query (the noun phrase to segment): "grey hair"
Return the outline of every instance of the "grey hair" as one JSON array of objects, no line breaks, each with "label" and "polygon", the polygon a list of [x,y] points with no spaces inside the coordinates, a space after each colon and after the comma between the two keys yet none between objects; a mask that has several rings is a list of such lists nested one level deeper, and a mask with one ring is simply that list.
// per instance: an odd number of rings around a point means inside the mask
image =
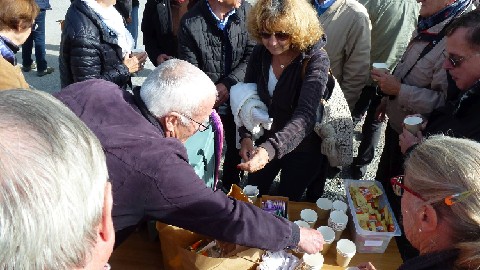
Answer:
[{"label": "grey hair", "polygon": [[[412,189],[420,193],[427,203],[432,203],[442,219],[448,224],[456,239],[456,247],[460,249],[460,255],[456,263],[458,269],[477,269],[480,264],[480,144],[474,141],[438,135],[429,138],[415,148],[405,162],[405,174],[409,177]],[[448,206],[443,202],[445,197],[466,191],[472,191],[471,195],[464,200]]]},{"label": "grey hair", "polygon": [[48,94],[38,91],[18,90],[0,91],[0,269],[65,269],[82,268],[93,258],[91,252],[97,240],[97,230],[102,218],[105,188],[108,177],[105,156],[98,140],[90,130],[66,106]]},{"label": "grey hair", "polygon": [[[157,117],[162,117],[171,112],[177,112],[191,117],[203,101],[217,97],[217,93],[215,85],[206,74],[196,67],[186,61],[175,59],[171,59],[163,63],[150,73],[143,84],[140,91],[140,95],[146,106],[151,113]],[[187,120],[182,117],[182,121]]]}]

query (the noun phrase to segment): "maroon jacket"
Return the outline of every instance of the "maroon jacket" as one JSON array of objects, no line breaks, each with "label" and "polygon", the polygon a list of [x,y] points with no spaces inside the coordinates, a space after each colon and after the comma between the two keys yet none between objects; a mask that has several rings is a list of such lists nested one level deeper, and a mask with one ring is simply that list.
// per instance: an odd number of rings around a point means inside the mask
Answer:
[{"label": "maroon jacket", "polygon": [[180,141],[174,138],[165,138],[164,133],[158,123],[152,123],[142,114],[143,104],[136,103],[133,95],[120,89],[116,84],[96,79],[72,84],[55,95],[78,116],[79,116],[96,135],[104,148],[113,192],[113,219],[116,232],[132,227],[144,218],[149,217],[224,241],[236,243],[247,246],[271,250],[280,250],[299,243],[299,227],[288,220],[273,216],[252,205],[229,198],[221,191],[214,191],[206,186],[189,164],[186,149]]}]

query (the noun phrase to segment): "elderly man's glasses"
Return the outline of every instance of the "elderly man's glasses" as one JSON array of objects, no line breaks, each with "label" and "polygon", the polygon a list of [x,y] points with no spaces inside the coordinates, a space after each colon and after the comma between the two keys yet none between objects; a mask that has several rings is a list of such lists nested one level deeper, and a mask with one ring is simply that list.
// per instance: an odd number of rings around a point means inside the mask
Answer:
[{"label": "elderly man's glasses", "polygon": [[[405,191],[406,191],[423,201],[427,201],[418,193],[405,186],[403,183],[404,177],[405,176],[402,175],[391,178],[391,182],[394,193],[398,196],[402,196],[404,192]],[[443,201],[446,205],[450,206],[458,202],[462,201],[472,194],[472,191],[467,191],[459,193],[458,193],[445,197]]]},{"label": "elderly man's glasses", "polygon": [[193,119],[190,117],[186,115],[182,114],[179,114],[186,118],[195,123],[198,124],[198,131],[202,132],[210,128],[211,122],[210,117],[203,123],[198,122]]},{"label": "elderly man's glasses", "polygon": [[479,53],[475,53],[471,55],[467,56],[462,56],[452,55],[444,51],[443,53],[446,58],[454,68],[458,67],[464,62],[472,58],[480,55],[480,51]]},{"label": "elderly man's glasses", "polygon": [[276,39],[280,41],[284,41],[290,38],[290,34],[282,32],[273,32],[275,33],[261,32],[260,35],[262,39],[269,39],[273,36],[275,36]]}]

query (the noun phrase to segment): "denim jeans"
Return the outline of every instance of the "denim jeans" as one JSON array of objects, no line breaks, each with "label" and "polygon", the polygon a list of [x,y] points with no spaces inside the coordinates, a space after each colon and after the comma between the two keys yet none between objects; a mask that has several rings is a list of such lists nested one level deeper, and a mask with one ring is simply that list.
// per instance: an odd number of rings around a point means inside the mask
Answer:
[{"label": "denim jeans", "polygon": [[46,10],[41,9],[39,13],[35,20],[37,27],[35,31],[32,31],[30,35],[26,41],[22,46],[22,63],[24,67],[30,66],[33,62],[32,57],[32,52],[34,42],[35,44],[35,57],[37,64],[37,71],[43,71],[47,69],[46,55],[45,42],[45,22]]},{"label": "denim jeans", "polygon": [[133,38],[135,46],[134,48],[137,48],[138,29],[138,14],[139,6],[132,6],[131,17],[132,21],[131,23],[127,23],[126,26],[127,29],[131,34]]}]

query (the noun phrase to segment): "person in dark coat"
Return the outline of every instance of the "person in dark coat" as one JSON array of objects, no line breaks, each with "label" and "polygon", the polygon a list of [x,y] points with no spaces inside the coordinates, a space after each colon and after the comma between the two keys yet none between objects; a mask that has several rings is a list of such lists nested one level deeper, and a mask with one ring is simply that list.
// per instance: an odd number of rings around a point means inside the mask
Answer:
[{"label": "person in dark coat", "polygon": [[309,253],[315,253],[322,249],[323,239],[321,234],[314,229],[301,228],[286,219],[277,217],[251,204],[242,202],[226,196],[221,190],[214,191],[206,186],[188,163],[187,153],[183,143],[196,132],[206,130],[209,125],[209,116],[215,102],[216,88],[209,78],[199,69],[184,61],[175,59],[166,61],[158,67],[148,76],[140,90],[133,93],[123,91],[113,84],[100,80],[91,80],[69,86],[55,95],[86,123],[98,137],[106,153],[108,170],[112,185],[114,204],[112,215],[116,232],[116,247],[135,229],[138,223],[147,218],[155,219],[224,241],[271,250],[279,250],[296,246]]},{"label": "person in dark coat", "polygon": [[[241,147],[240,154],[245,162],[239,165],[241,169],[249,172],[248,184],[259,186],[260,194],[269,194],[270,185],[281,170],[278,195],[286,196],[293,200],[299,201],[306,188],[319,174],[322,161],[321,139],[313,130],[316,119],[316,112],[326,88],[330,63],[326,52],[323,48],[326,42],[326,38],[318,20],[316,12],[311,5],[302,0],[259,0],[253,8],[249,18],[249,31],[253,37],[263,44],[255,47],[248,65],[245,83],[256,83],[258,96],[268,108],[268,116],[274,119],[271,129],[265,131],[264,135],[254,142],[257,148],[254,147],[252,134],[244,127],[240,127]],[[324,180],[320,189],[323,191]],[[303,19],[303,23],[296,23]]]},{"label": "person in dark coat", "polygon": [[142,70],[147,57],[146,52],[132,54],[134,43],[130,34],[125,27],[123,19],[110,1],[104,0],[74,0],[67,11],[62,32],[59,61],[61,84],[63,88],[72,83],[94,78],[104,79],[113,82],[123,88],[130,84],[130,74]]},{"label": "person in dark coat", "polygon": [[250,7],[249,3],[241,0],[220,1],[216,0],[199,0],[181,19],[180,28],[178,32],[178,39],[179,45],[178,58],[185,60],[198,67],[207,74],[217,87],[218,99],[215,106],[221,117],[224,128],[227,148],[225,156],[222,181],[227,191],[232,184],[240,183],[240,171],[235,167],[241,161],[236,148],[236,129],[229,103],[229,92],[231,87],[237,83],[243,81],[248,61],[254,46],[254,41],[250,39],[246,26],[246,18]]},{"label": "person in dark coat", "polygon": [[417,134],[413,135],[405,129],[400,136],[400,145],[404,154],[408,149],[422,140],[423,135],[427,136],[441,133],[450,136],[461,138],[468,138],[480,142],[480,59],[480,41],[478,38],[480,35],[480,10],[474,10],[460,17],[452,23],[447,32],[446,52],[447,56],[443,66],[451,76],[456,85],[460,91],[456,94],[451,94],[445,105],[433,111],[428,120],[424,125],[425,129]]}]

